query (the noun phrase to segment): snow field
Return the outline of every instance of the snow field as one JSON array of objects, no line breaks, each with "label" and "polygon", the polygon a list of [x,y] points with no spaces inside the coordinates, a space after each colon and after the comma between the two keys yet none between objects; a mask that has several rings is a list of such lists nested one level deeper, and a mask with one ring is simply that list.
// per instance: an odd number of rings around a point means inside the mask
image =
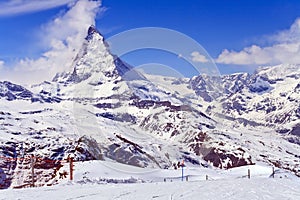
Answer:
[{"label": "snow field", "polygon": [[[192,199],[206,199],[210,200],[231,199],[243,199],[247,200],[264,199],[300,199],[300,179],[288,172],[276,169],[275,178],[269,178],[272,171],[272,167],[265,165],[256,165],[236,168],[228,170],[222,170],[207,168],[198,168],[186,167],[184,173],[189,176],[189,181],[180,181],[181,170],[168,170],[141,168],[125,165],[110,161],[91,161],[87,162],[75,162],[74,181],[64,180],[58,185],[50,187],[46,187],[22,189],[9,189],[0,191],[0,199],[11,200],[15,199],[26,200],[37,199],[41,200],[45,199],[67,199],[71,200],[75,199],[88,200],[92,199],[103,200],[111,199],[115,200],[120,199],[124,200],[128,199],[157,199],[161,200],[168,199]],[[137,181],[134,183],[122,183],[118,184],[112,183],[105,183],[104,179],[109,180],[128,180]],[[251,180],[246,177],[248,168],[251,170]],[[68,170],[68,164],[67,163],[62,170]],[[208,174],[209,180],[204,179]],[[166,182],[162,180],[168,178]]]}]

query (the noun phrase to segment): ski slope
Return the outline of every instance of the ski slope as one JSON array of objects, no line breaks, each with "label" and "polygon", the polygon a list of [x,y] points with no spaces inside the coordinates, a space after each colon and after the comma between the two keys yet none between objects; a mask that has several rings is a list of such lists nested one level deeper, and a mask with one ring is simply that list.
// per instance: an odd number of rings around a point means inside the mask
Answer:
[{"label": "ski slope", "polygon": [[[27,200],[38,199],[42,200],[45,199],[90,199],[158,199],[191,199],[208,199],[212,200],[217,199],[243,199],[247,200],[260,199],[300,199],[300,193],[299,188],[300,184],[300,180],[296,177],[288,172],[281,170],[276,170],[275,178],[270,178],[271,167],[264,165],[256,165],[231,169],[232,170],[218,170],[207,168],[194,168],[186,167],[184,170],[185,175],[189,176],[189,181],[181,181],[181,170],[144,169],[112,162],[108,161],[92,161],[86,162],[75,163],[75,176],[73,181],[64,180],[58,185],[50,187],[46,187],[22,189],[9,189],[0,191],[0,199],[6,200],[15,199]],[[249,168],[251,172],[251,179],[247,179],[247,172]],[[167,177],[166,183],[162,180]],[[207,174],[209,179],[205,180]]]}]

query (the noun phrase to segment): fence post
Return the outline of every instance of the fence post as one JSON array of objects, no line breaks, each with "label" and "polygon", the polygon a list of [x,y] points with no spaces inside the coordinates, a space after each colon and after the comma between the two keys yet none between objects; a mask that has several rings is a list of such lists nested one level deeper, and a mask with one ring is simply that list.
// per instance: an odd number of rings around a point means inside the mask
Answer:
[{"label": "fence post", "polygon": [[182,180],[183,182],[184,174],[184,169],[183,165],[181,166],[182,170]]},{"label": "fence post", "polygon": [[184,180],[184,168],[185,164],[184,166],[184,160],[182,160],[182,163],[178,166],[181,166],[182,170],[182,178],[181,178],[183,182]]},{"label": "fence post", "polygon": [[250,179],[250,169],[248,169],[248,179]]},{"label": "fence post", "polygon": [[31,155],[31,168],[32,182],[32,187],[35,187],[34,177],[35,173],[34,175],[34,169],[35,159],[33,155]]},{"label": "fence post", "polygon": [[272,167],[272,177],[275,178],[275,169],[276,168]]},{"label": "fence post", "polygon": [[73,159],[72,156],[69,160],[70,168],[70,181],[74,180],[73,179]]}]

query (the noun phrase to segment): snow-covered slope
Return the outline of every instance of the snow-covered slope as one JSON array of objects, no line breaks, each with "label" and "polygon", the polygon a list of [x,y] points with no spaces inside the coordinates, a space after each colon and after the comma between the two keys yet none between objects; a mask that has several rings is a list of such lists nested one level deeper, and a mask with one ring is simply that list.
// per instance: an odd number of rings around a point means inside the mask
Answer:
[{"label": "snow-covered slope", "polygon": [[111,185],[94,185],[96,184],[83,185],[77,184],[61,185],[50,188],[36,188],[13,190],[0,191],[0,199],[7,200],[21,199],[26,200],[36,199],[45,200],[49,199],[49,197],[60,200],[67,199],[78,199],[87,200],[94,199],[100,200],[137,199],[154,199],[161,200],[170,199],[183,200],[187,199],[192,200],[204,199],[217,200],[225,200],[229,199],[234,200],[238,200],[242,199],[247,200],[276,199],[298,199],[300,195],[297,185],[300,184],[288,179],[280,180],[266,179],[261,179],[245,180],[241,179],[231,180],[204,181],[198,182],[192,182],[176,183],[172,182],[164,183],[125,184]]},{"label": "snow-covered slope", "polygon": [[[73,71],[56,75],[52,82],[44,82],[27,89],[8,82],[0,82],[0,157],[0,188],[21,187],[30,184],[30,161],[29,156],[33,155],[37,158],[38,174],[37,185],[53,184],[58,181],[57,174],[65,159],[72,156],[77,161],[96,160],[112,160],[125,164],[147,168],[175,168],[178,161],[184,160],[189,165],[203,169],[209,167],[226,169],[263,162],[290,170],[299,175],[299,122],[299,74],[295,65],[264,68],[253,75],[245,74],[237,74],[220,77],[201,76],[190,79],[180,79],[143,74],[129,66],[110,52],[107,45],[95,27],[90,27],[84,43],[73,63]],[[45,160],[51,160],[50,165]]]},{"label": "snow-covered slope", "polygon": [[[300,183],[299,179],[288,173],[283,170],[276,170],[275,178],[270,178],[271,168],[264,166],[260,166],[242,167],[226,171],[207,169],[191,168],[187,167],[184,172],[188,179],[181,182],[181,170],[153,170],[137,168],[110,162],[103,162],[96,161],[75,164],[75,180],[72,182],[64,181],[60,185],[49,188],[49,187],[23,189],[15,190],[6,190],[0,191],[0,199],[10,200],[17,199],[27,200],[32,199],[49,199],[49,197],[56,199],[136,199],[192,199],[190,200],[205,199],[217,200],[224,199],[245,199],[249,200],[272,199],[298,199],[300,195],[298,188]],[[249,168],[251,171],[251,179],[247,179],[247,172]],[[207,175],[208,180],[205,180]]]}]

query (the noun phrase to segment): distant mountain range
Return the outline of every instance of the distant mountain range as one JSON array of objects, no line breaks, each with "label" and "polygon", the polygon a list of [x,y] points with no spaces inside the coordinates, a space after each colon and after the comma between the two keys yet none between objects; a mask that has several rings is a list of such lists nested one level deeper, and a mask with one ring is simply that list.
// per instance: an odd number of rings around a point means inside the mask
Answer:
[{"label": "distant mountain range", "polygon": [[[5,81],[0,82],[0,165],[0,188],[19,187],[30,182],[30,170],[23,169],[30,166],[29,154],[41,158],[36,163],[39,178],[37,185],[52,184],[57,183],[56,174],[61,165],[61,161],[72,155],[76,161],[112,159],[118,162],[142,167],[161,168],[171,168],[180,160],[185,160],[185,164],[203,167],[229,168],[263,162],[292,171],[300,177],[300,65],[283,65],[261,68],[251,75],[244,73],[212,77],[204,74],[191,78],[178,78],[144,74],[129,65],[110,53],[108,46],[99,32],[91,25],[84,43],[73,63],[73,71],[57,74],[51,82],[45,82],[28,88]],[[48,159],[54,162],[44,162]]]}]

